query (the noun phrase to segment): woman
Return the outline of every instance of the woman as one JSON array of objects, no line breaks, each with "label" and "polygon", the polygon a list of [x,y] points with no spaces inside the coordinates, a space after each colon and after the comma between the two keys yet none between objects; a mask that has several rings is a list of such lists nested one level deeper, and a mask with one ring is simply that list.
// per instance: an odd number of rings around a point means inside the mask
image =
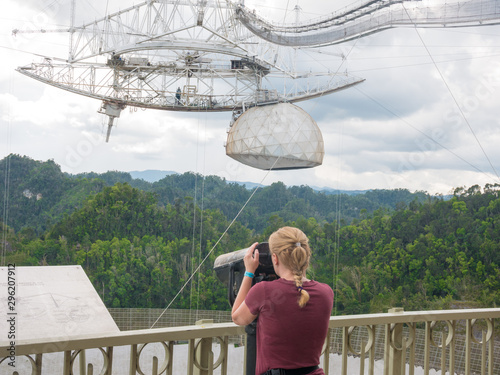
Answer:
[{"label": "woman", "polygon": [[322,348],[327,334],[329,320],[333,304],[333,291],[328,285],[308,280],[306,274],[311,254],[307,237],[301,230],[291,227],[283,227],[269,237],[269,247],[275,272],[280,278],[273,281],[256,283],[252,288],[252,279],[259,264],[259,253],[255,248],[258,243],[254,243],[248,250],[244,258],[246,272],[232,309],[232,320],[239,325],[247,325],[258,317],[257,332],[257,346],[256,375],[281,374],[300,374],[321,375],[325,372],[318,366]]}]

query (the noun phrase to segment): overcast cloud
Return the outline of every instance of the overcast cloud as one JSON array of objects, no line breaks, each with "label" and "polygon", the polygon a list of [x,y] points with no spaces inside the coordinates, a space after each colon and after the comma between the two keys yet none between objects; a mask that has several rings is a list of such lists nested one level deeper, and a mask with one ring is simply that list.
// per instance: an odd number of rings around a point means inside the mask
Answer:
[{"label": "overcast cloud", "polygon": [[[15,68],[40,59],[35,54],[67,58],[69,35],[31,33],[12,37],[12,29],[58,28],[69,25],[69,1],[23,1],[5,0],[2,5],[0,44],[2,52],[0,63],[1,158],[13,152],[39,160],[53,159],[68,173],[115,170],[126,171],[156,169],[219,175],[230,180],[270,183],[281,180],[288,185],[306,185],[344,189],[383,189],[404,188],[446,194],[456,187],[500,182],[495,170],[500,170],[499,96],[500,90],[500,26],[451,29],[421,29],[403,28],[384,31],[356,41],[305,53],[299,64],[321,64],[332,71],[346,71],[367,80],[356,87],[317,99],[299,103],[318,123],[325,141],[325,158],[322,166],[307,170],[265,172],[238,163],[225,155],[224,144],[231,114],[177,113],[162,111],[125,109],[119,118],[108,143],[104,143],[106,118],[97,113],[101,102],[48,86],[15,72]],[[349,2],[316,0],[274,1],[246,0],[245,4],[261,13],[283,21],[297,3],[302,7],[302,20],[333,11]],[[106,2],[77,0],[77,23],[90,21],[104,15]],[[109,12],[133,5],[132,1],[108,1]],[[341,53],[347,56],[345,62],[333,55]],[[460,105],[467,121],[463,119],[455,101]]]}]

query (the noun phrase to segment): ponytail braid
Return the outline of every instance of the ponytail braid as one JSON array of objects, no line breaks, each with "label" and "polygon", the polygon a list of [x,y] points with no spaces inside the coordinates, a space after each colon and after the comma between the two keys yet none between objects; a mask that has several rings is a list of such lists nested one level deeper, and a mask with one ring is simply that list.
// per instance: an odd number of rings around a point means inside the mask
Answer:
[{"label": "ponytail braid", "polygon": [[302,287],[302,278],[309,265],[311,253],[308,243],[308,238],[301,230],[291,227],[284,227],[270,235],[269,242],[271,252],[276,254],[284,265],[291,270],[294,276],[295,284],[299,293],[298,303],[301,308],[305,306],[310,298],[310,294]]}]

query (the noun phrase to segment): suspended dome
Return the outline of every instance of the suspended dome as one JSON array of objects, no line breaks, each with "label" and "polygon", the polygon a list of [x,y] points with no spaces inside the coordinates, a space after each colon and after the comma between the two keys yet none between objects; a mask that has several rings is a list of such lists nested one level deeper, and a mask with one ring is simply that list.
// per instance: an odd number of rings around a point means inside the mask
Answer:
[{"label": "suspended dome", "polygon": [[324,144],[321,132],[313,118],[302,109],[289,103],[281,103],[273,105],[253,107],[243,113],[232,126],[228,134],[226,149],[226,154],[232,158],[244,164],[260,169],[269,170],[311,168],[322,164],[324,153]]}]

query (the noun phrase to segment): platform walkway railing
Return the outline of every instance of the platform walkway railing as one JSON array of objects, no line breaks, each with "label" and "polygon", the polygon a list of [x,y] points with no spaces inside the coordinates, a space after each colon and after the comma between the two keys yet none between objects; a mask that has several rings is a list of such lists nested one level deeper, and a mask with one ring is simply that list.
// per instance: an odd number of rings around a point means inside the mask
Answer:
[{"label": "platform walkway railing", "polygon": [[[500,348],[495,346],[495,326],[500,318],[500,308],[487,309],[471,309],[405,312],[399,309],[393,309],[384,314],[337,316],[330,319],[330,334],[327,338],[321,364],[327,375],[359,373],[373,375],[413,375],[416,367],[421,366],[425,375],[429,374],[431,367],[445,374],[476,374],[489,375],[500,374]],[[190,375],[229,374],[230,344],[245,336],[245,329],[230,323],[213,323],[209,320],[201,320],[195,325],[142,330],[125,331],[109,334],[95,335],[16,342],[14,349],[5,341],[0,342],[0,373],[7,375],[54,375],[58,374],[103,375],[119,374],[140,375],[173,374],[175,361],[185,361],[185,374]],[[340,352],[342,362],[330,373],[330,354],[332,350]],[[145,357],[147,344],[162,347],[161,354]],[[56,354],[60,370],[46,369],[45,361],[49,356],[52,362]],[[187,356],[174,355],[174,347],[187,342]],[[349,369],[348,356],[356,356],[360,360],[356,370]],[[118,366],[116,353],[119,349],[126,352],[126,361]],[[336,344],[334,331],[341,331],[341,342]],[[438,366],[430,353],[440,356]],[[91,351],[99,353],[98,357],[86,355]],[[423,343],[416,339],[423,330]],[[246,366],[242,365],[240,374],[244,374]],[[22,361],[26,367],[18,369]],[[480,359],[473,363],[472,358]]]}]

